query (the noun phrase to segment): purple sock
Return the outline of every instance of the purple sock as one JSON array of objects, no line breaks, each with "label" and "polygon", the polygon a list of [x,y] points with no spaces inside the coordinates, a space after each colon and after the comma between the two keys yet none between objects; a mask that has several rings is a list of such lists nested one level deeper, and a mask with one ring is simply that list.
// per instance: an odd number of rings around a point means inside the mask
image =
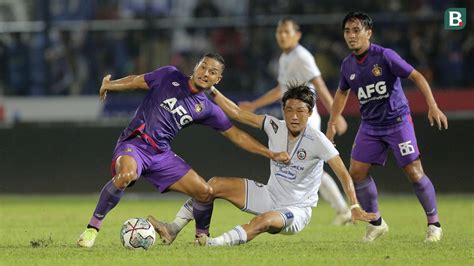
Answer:
[{"label": "purple sock", "polygon": [[378,203],[377,199],[378,195],[377,189],[373,178],[369,175],[367,178],[359,182],[354,182],[355,189],[357,198],[361,206],[366,212],[375,213],[378,215],[375,221],[380,218],[380,214],[378,208]]},{"label": "purple sock", "polygon": [[413,183],[414,190],[416,195],[424,210],[427,216],[428,223],[434,223],[439,222],[438,214],[436,204],[436,196],[434,187],[432,183],[429,178],[425,175],[417,183]]},{"label": "purple sock", "polygon": [[113,184],[112,180],[111,180],[105,184],[101,192],[96,208],[90,221],[88,225],[95,228],[100,229],[102,221],[110,210],[114,208],[118,203],[123,195],[124,191],[123,189],[117,189]]},{"label": "purple sock", "polygon": [[213,209],[213,202],[209,203],[197,202],[199,201],[193,200],[192,204],[193,208],[193,215],[195,219],[196,223],[196,236],[200,234],[205,234],[209,235],[209,230]]}]

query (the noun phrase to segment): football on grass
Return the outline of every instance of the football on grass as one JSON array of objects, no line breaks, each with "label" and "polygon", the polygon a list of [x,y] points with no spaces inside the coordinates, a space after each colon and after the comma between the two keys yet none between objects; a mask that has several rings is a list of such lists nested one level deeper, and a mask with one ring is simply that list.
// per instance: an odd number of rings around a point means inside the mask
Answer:
[{"label": "football on grass", "polygon": [[146,219],[142,218],[132,218],[124,222],[122,226],[120,233],[121,242],[125,248],[130,249],[143,249],[147,250],[152,247],[155,241],[156,237],[154,227]]}]

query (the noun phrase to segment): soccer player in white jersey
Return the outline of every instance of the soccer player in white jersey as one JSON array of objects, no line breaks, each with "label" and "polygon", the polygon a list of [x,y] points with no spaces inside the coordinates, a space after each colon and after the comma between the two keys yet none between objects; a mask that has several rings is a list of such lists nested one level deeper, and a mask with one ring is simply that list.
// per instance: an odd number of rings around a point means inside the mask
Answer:
[{"label": "soccer player in white jersey", "polygon": [[[214,198],[222,198],[227,200],[243,211],[257,215],[248,224],[240,225],[218,237],[212,239],[205,233],[199,234],[197,240],[200,245],[211,246],[236,245],[243,244],[253,239],[258,235],[265,232],[273,234],[295,234],[301,231],[311,220],[312,208],[316,206],[318,201],[318,190],[320,186],[324,160],[328,163],[340,180],[351,205],[352,222],[358,220],[367,222],[376,215],[367,213],[360,208],[355,193],[352,180],[339,155],[333,144],[320,131],[306,125],[308,120],[312,113],[316,96],[309,87],[302,85],[289,88],[282,98],[284,117],[284,121],[268,115],[258,115],[241,109],[213,87],[212,92],[215,102],[233,119],[250,126],[263,129],[268,136],[269,141],[268,146],[271,150],[289,153],[291,158],[288,164],[270,161],[271,173],[267,186],[246,178],[228,177],[214,177],[207,182],[212,187]],[[177,234],[187,223],[193,219],[192,205],[187,201],[178,213],[174,222],[170,224],[158,221],[149,215],[149,219],[165,243],[170,243],[175,239]]]},{"label": "soccer player in white jersey", "polygon": [[[304,84],[316,90],[319,98],[327,110],[331,110],[333,99],[327,88],[320,71],[312,54],[299,43],[301,36],[298,23],[293,19],[289,17],[280,20],[277,27],[276,34],[276,39],[282,53],[279,59],[278,85],[259,98],[251,102],[241,102],[239,105],[242,109],[253,112],[257,109],[275,102],[279,100],[287,89],[287,84],[293,83],[298,84]],[[336,225],[342,225],[350,222],[350,212],[340,191],[337,185],[333,179],[328,173],[324,172],[323,175],[320,189],[320,193],[323,198],[329,202],[336,211],[336,216],[333,222]],[[310,126],[321,131],[321,118],[315,105],[311,116],[308,122]],[[344,118],[340,117],[336,125],[337,132],[339,135],[344,133],[347,128],[347,124]]]}]

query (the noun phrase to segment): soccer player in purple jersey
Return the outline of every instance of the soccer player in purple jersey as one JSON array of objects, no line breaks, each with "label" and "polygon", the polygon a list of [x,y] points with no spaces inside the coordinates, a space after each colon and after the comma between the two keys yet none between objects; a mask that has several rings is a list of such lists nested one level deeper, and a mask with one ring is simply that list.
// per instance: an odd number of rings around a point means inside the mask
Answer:
[{"label": "soccer player in purple jersey", "polygon": [[366,13],[350,12],[344,18],[342,24],[345,40],[352,53],[344,59],[341,68],[341,76],[339,86],[334,99],[327,131],[327,137],[333,141],[336,132],[335,123],[340,116],[344,108],[351,89],[356,92],[360,104],[361,122],[351,153],[350,174],[354,181],[358,200],[365,211],[378,214],[377,219],[370,222],[367,226],[366,234],[362,240],[371,242],[388,231],[388,226],[379,214],[376,185],[368,172],[373,164],[384,165],[386,160],[388,149],[392,151],[399,167],[403,170],[413,186],[416,194],[427,216],[428,225],[425,242],[438,242],[442,236],[442,231],[439,221],[434,186],[423,170],[407,99],[401,87],[400,78],[407,78],[413,81],[423,94],[429,107],[428,116],[431,126],[436,123],[439,129],[448,129],[447,118],[438,107],[426,79],[394,51],[369,42],[372,34],[372,20]]},{"label": "soccer player in purple jersey", "polygon": [[225,66],[223,58],[217,54],[209,53],[204,55],[195,67],[193,74],[189,77],[172,66],[163,67],[149,73],[140,75],[132,75],[121,79],[110,81],[110,74],[104,78],[100,91],[100,98],[104,101],[107,91],[123,91],[133,89],[149,90],[127,128],[122,133],[117,142],[113,156],[111,169],[113,178],[103,187],[95,210],[86,229],[77,242],[80,247],[92,247],[102,223],[107,213],[117,205],[124,193],[125,188],[130,186],[142,175],[162,193],[169,191],[176,191],[184,193],[193,198],[193,214],[196,219],[196,225],[203,229],[207,226],[200,223],[202,215],[208,215],[212,206],[209,202],[213,197],[213,188],[182,159],[171,150],[170,144],[176,134],[183,128],[195,123],[205,125],[219,131],[237,145],[250,152],[262,155],[276,161],[283,162],[289,161],[289,156],[287,152],[274,153],[247,134],[233,126],[222,110],[209,99],[204,92],[220,81]]}]

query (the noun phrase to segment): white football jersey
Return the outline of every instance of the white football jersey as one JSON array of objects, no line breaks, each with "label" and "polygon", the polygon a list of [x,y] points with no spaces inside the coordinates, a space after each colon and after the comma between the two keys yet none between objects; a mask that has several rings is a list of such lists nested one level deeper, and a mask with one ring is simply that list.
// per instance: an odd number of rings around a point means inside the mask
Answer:
[{"label": "white football jersey", "polygon": [[[316,90],[310,81],[321,75],[321,73],[312,54],[307,49],[300,45],[297,45],[293,50],[288,53],[282,53],[279,59],[278,78],[278,83],[282,93],[282,96],[287,90],[287,85],[291,84],[306,85],[314,90]],[[313,113],[308,122],[314,128],[320,129],[320,117],[315,104],[313,109]]]},{"label": "white football jersey", "polygon": [[[339,153],[323,133],[313,127],[307,126],[305,130],[299,137],[293,149],[289,152],[291,159],[289,164],[280,163],[272,160],[270,162],[270,168],[271,174],[267,186],[273,200],[277,206],[316,207],[318,200],[318,192],[321,181],[324,162],[338,155]],[[268,146],[271,151],[278,152],[287,151],[288,143],[288,130],[285,121],[266,115],[263,125],[263,128],[267,135],[269,140]]]}]

